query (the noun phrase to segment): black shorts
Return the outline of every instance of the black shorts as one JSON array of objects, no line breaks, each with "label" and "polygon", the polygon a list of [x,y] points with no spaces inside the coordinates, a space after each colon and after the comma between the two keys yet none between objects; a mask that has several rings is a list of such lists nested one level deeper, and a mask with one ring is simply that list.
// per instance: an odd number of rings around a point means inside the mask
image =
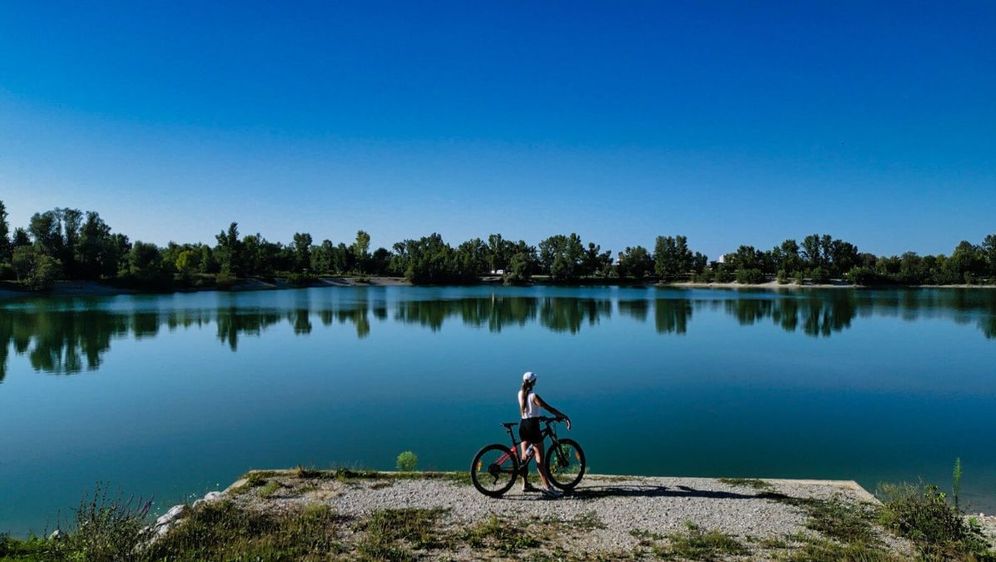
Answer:
[{"label": "black shorts", "polygon": [[525,418],[520,421],[519,430],[519,436],[521,441],[526,443],[537,444],[542,442],[542,433],[540,427],[540,422],[539,418]]}]

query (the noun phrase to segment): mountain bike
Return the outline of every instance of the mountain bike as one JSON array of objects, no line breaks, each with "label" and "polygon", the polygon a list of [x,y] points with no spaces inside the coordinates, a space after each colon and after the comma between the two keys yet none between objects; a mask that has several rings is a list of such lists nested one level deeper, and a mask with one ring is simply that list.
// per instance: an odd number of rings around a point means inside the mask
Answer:
[{"label": "mountain bike", "polygon": [[[520,422],[501,423],[511,438],[511,445],[493,444],[485,446],[474,457],[470,471],[472,483],[479,492],[490,497],[500,497],[511,489],[520,473],[525,479],[525,471],[529,462],[535,455],[533,447],[528,448],[526,457],[520,461],[519,444],[514,429]],[[543,439],[550,438],[550,446],[546,451],[545,466],[550,483],[564,491],[571,491],[583,478],[586,468],[585,455],[579,444],[571,439],[559,439],[553,424],[562,420],[557,418],[541,417],[540,421],[544,426],[542,432]]]}]

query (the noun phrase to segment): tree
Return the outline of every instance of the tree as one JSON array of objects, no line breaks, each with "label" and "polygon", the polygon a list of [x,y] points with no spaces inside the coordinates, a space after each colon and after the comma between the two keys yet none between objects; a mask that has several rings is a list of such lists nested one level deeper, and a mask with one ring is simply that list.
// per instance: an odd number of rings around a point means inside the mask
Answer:
[{"label": "tree", "polygon": [[311,265],[311,252],[312,238],[309,233],[295,233],[293,236],[293,241],[295,264],[296,271],[301,272],[309,269]]},{"label": "tree", "polygon": [[161,250],[154,244],[136,241],[132,246],[127,256],[127,275],[141,284],[158,285],[167,281],[170,273],[164,266]]},{"label": "tree", "polygon": [[62,276],[62,270],[60,261],[44,253],[38,248],[28,245],[23,245],[14,249],[12,260],[17,279],[33,290],[44,290],[50,288],[54,282]]},{"label": "tree", "polygon": [[801,256],[809,268],[819,267],[824,264],[821,248],[819,235],[813,234],[807,236],[803,239]]},{"label": "tree", "polygon": [[583,255],[581,269],[582,275],[600,275],[604,276],[608,275],[611,270],[612,263],[611,250],[601,251],[601,246],[589,241],[588,246]]},{"label": "tree", "polygon": [[56,211],[47,211],[43,213],[36,213],[32,216],[30,221],[29,230],[40,253],[56,258],[62,255],[64,246],[59,215]]},{"label": "tree", "polygon": [[58,257],[61,261],[67,278],[77,278],[79,273],[77,263],[78,262],[77,255],[83,221],[83,213],[77,209],[64,208],[56,210],[58,211],[63,232],[63,246],[62,255]]},{"label": "tree", "polygon": [[665,282],[673,281],[692,270],[693,255],[687,247],[687,237],[679,235],[675,237],[667,236],[657,236],[653,258],[655,263],[655,272],[660,279]]},{"label": "tree", "polygon": [[221,272],[227,275],[237,277],[243,273],[242,267],[243,263],[242,258],[242,244],[239,238],[238,225],[236,222],[232,222],[227,230],[222,232],[216,236],[218,244],[217,252],[219,257]]},{"label": "tree", "polygon": [[982,245],[982,252],[987,263],[988,269],[988,274],[990,277],[990,282],[996,281],[996,234],[987,235]]},{"label": "tree", "polygon": [[366,264],[369,258],[370,235],[366,232],[362,230],[359,230],[356,235],[356,239],[352,247],[355,265],[359,272],[364,273],[366,272]]},{"label": "tree", "polygon": [[551,236],[539,244],[539,259],[543,267],[552,278],[559,281],[576,280],[582,273],[582,261],[584,257],[584,249],[580,238],[575,232],[568,236],[560,235]]},{"label": "tree", "polygon": [[456,265],[456,272],[462,278],[470,280],[477,280],[478,277],[488,271],[488,265],[487,246],[480,238],[476,238],[467,241],[458,246],[455,253]]},{"label": "tree", "polygon": [[9,235],[8,213],[2,200],[0,200],[0,263],[11,261],[12,255],[12,244]]},{"label": "tree", "polygon": [[529,281],[531,277],[533,268],[533,262],[532,258],[527,252],[517,251],[511,257],[506,268],[503,277],[503,283],[507,285],[521,284]]},{"label": "tree", "polygon": [[495,272],[507,269],[510,257],[509,252],[509,245],[500,234],[492,234],[488,236],[487,258],[490,272]]},{"label": "tree", "polygon": [[31,244],[30,236],[28,232],[23,228],[19,227],[15,229],[14,234],[12,238],[12,250],[18,247],[27,246]]},{"label": "tree", "polygon": [[654,261],[647,249],[641,246],[627,247],[623,251],[619,253],[617,263],[617,270],[620,277],[626,277],[640,279],[650,275],[654,272]]},{"label": "tree", "polygon": [[121,257],[124,253],[118,246],[114,238],[111,234],[111,229],[100,217],[98,213],[91,211],[86,214],[86,219],[81,228],[77,248],[78,266],[77,275],[85,279],[98,279],[102,277],[112,277],[116,275]]}]

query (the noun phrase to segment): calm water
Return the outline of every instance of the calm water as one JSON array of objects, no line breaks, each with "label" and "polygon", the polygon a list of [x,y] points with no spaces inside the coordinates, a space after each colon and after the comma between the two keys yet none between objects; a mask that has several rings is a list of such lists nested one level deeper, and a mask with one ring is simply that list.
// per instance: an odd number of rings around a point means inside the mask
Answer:
[{"label": "calm water", "polygon": [[303,465],[391,468],[400,450],[415,450],[424,469],[465,469],[479,445],[504,439],[499,423],[517,418],[515,398],[522,370],[539,372],[539,394],[574,417],[573,436],[585,446],[592,470],[605,473],[855,479],[871,489],[879,482],[923,478],[948,485],[954,457],[964,460],[963,494],[970,508],[996,511],[996,290],[968,290],[752,292],[607,288],[425,288],[395,287],[0,301],[0,529],[18,533],[52,528],[98,480],[127,495],[155,496],[158,509],[225,486],[249,468]]}]

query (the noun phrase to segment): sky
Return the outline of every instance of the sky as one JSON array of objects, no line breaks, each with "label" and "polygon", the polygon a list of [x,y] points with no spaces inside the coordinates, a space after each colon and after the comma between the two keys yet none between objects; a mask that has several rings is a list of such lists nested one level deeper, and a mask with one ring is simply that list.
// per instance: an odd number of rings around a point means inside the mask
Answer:
[{"label": "sky", "polygon": [[764,248],[812,233],[830,233],[877,254],[949,252],[961,239],[980,243],[996,226],[996,2],[743,2],[587,1],[423,2],[45,2],[0,2],[0,194],[15,226],[25,226],[33,212],[64,206],[98,211],[114,230],[143,241],[210,241],[233,220],[248,233],[287,242],[300,230],[319,240],[348,241],[363,228],[377,247],[439,231],[451,244],[494,232],[535,244],[550,234],[575,232],[615,252],[636,244],[651,247],[657,235],[685,234],[691,247],[714,258],[743,244]]}]

